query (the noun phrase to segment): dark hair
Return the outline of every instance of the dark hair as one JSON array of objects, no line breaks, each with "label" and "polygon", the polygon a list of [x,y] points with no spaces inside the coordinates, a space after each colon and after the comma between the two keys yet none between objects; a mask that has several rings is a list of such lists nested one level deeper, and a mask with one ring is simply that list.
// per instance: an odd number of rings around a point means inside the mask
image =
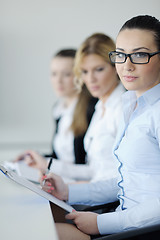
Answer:
[{"label": "dark hair", "polygon": [[69,57],[74,58],[76,54],[76,49],[63,49],[59,51],[53,56],[55,57],[59,57],[57,56],[62,57]]},{"label": "dark hair", "polygon": [[153,32],[155,40],[155,42],[158,48],[159,51],[160,49],[160,21],[154,17],[153,16],[145,15],[140,15],[135,17],[134,17],[125,22],[123,26],[122,27],[119,32],[126,29],[136,29],[147,30]]}]

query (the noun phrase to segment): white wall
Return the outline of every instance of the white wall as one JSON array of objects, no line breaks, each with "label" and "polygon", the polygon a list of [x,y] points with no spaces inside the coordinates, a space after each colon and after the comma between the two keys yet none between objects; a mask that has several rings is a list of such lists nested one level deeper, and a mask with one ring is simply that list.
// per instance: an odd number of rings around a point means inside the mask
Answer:
[{"label": "white wall", "polygon": [[95,32],[103,32],[109,35],[115,39],[119,29],[126,20],[133,16],[141,14],[150,14],[160,19],[160,0],[154,0],[150,1],[146,0],[111,0],[113,1],[105,0],[0,0],[0,96],[0,149],[6,152],[8,148],[27,146],[41,148],[42,146],[48,147],[51,139],[53,128],[51,114],[51,108],[55,99],[49,80],[49,67],[51,55],[61,48],[72,47],[78,47],[86,37]]}]

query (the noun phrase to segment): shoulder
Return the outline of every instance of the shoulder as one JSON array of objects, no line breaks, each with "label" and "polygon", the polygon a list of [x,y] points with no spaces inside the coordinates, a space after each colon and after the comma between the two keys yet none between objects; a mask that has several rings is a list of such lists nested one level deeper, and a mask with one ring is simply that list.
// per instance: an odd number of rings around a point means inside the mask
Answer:
[{"label": "shoulder", "polygon": [[62,101],[58,100],[53,104],[52,110],[53,118],[56,119],[60,117],[61,117],[61,116],[64,111],[64,109]]},{"label": "shoulder", "polygon": [[157,127],[160,127],[160,98],[159,101],[156,102],[152,105],[150,107],[152,119],[153,119],[155,124],[156,124]]}]

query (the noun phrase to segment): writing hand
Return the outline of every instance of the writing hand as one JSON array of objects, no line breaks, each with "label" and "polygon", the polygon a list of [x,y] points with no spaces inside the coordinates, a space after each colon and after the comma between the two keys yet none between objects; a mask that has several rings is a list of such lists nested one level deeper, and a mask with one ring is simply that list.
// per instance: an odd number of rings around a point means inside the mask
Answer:
[{"label": "writing hand", "polygon": [[68,199],[68,185],[64,183],[64,182],[61,177],[55,174],[51,173],[50,172],[47,176],[43,176],[42,179],[42,181],[46,180],[45,181],[44,185],[42,185],[42,189],[47,192],[58,198],[58,199],[67,201]]}]

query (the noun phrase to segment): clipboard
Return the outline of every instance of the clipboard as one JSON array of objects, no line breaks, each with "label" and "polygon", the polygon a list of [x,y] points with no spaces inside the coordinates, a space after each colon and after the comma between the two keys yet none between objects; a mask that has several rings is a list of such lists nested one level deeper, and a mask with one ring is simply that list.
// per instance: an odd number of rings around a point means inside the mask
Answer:
[{"label": "clipboard", "polygon": [[24,178],[21,176],[19,176],[14,172],[10,170],[8,170],[3,166],[0,165],[0,171],[7,177],[17,183],[29,189],[42,197],[43,197],[53,203],[62,208],[68,212],[72,212],[73,208],[73,207],[68,204],[67,203],[63,201],[58,199],[52,195],[46,192],[40,188],[40,187]]}]

